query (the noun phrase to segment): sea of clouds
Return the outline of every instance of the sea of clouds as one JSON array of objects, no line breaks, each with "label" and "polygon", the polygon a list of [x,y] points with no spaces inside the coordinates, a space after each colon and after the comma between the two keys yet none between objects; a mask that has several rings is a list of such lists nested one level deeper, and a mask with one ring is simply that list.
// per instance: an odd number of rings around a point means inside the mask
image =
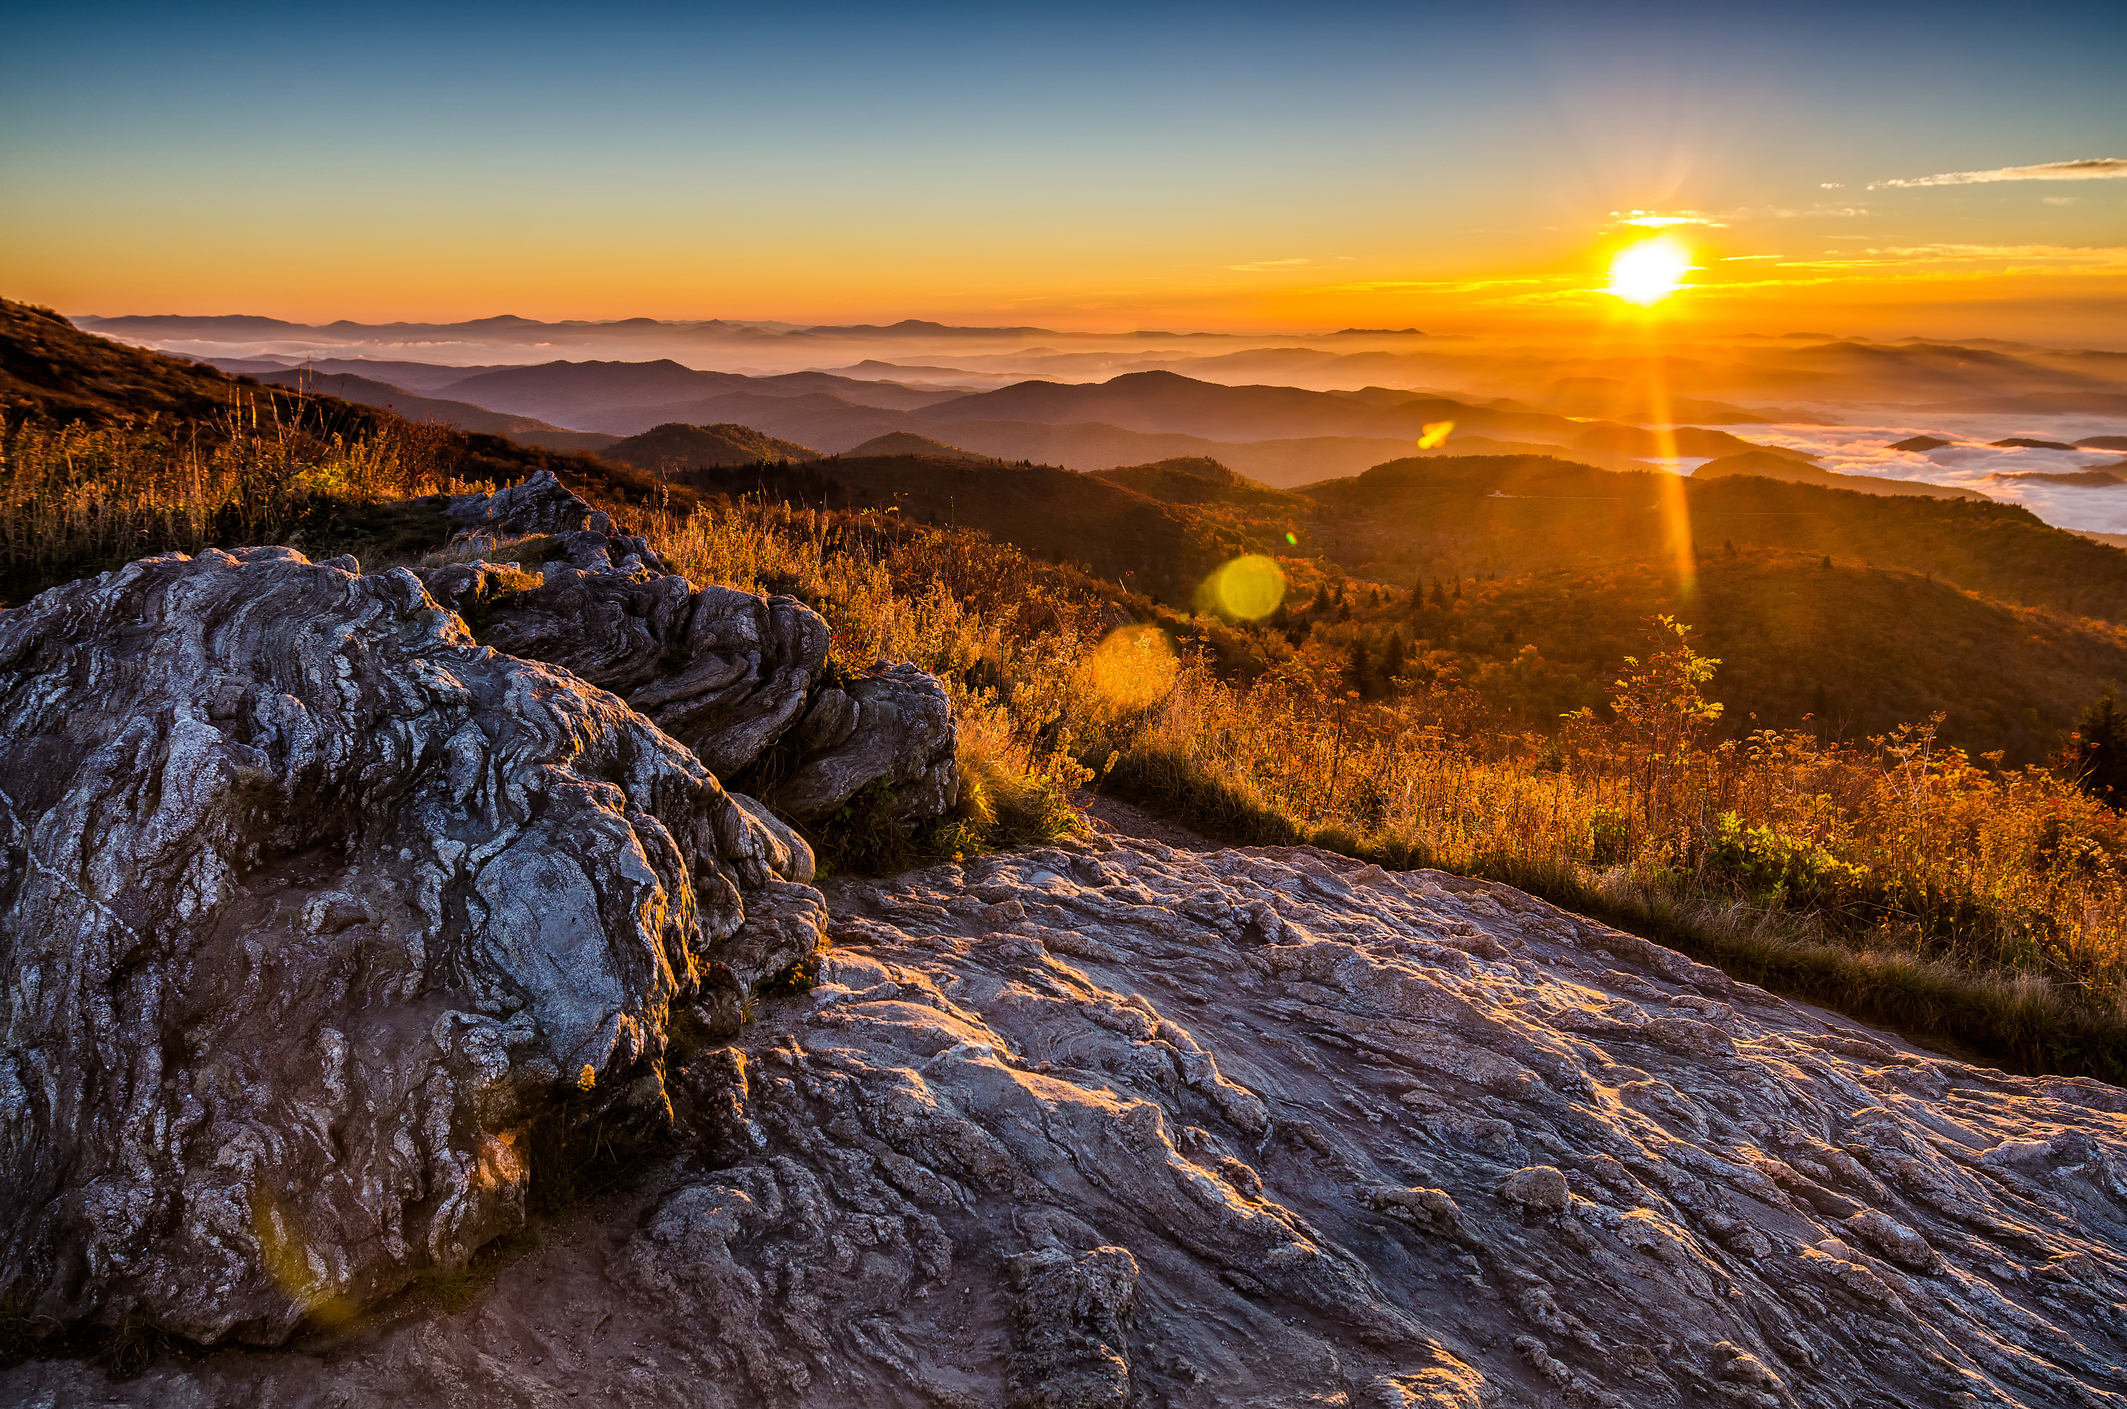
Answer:
[{"label": "sea of clouds", "polygon": [[[1867,424],[1828,426],[1790,424],[1728,428],[1755,442],[1800,450],[1817,457],[1822,467],[1835,473],[1872,476],[1970,488],[1998,500],[2024,506],[2046,522],[2059,527],[2110,533],[2127,533],[2127,484],[2102,487],[2069,486],[2038,481],[1989,479],[1992,475],[2030,472],[2069,473],[2127,462],[2127,451],[2086,449],[2066,451],[1992,446],[1989,442],[2012,438],[2040,439],[2066,443],[2097,435],[2127,435],[2127,423],[2117,418],[2085,415],[1935,416],[1923,425],[1885,412]],[[1923,435],[1954,440],[1957,444],[1923,453],[1890,449],[1892,443]],[[1852,417],[1854,408],[1842,407],[1845,416]]]}]

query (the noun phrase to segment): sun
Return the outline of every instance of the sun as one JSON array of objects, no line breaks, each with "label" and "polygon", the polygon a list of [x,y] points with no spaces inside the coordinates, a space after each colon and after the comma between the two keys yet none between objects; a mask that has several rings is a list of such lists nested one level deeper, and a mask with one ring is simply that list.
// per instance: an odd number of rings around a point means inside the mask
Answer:
[{"label": "sun", "polygon": [[1607,292],[1633,304],[1648,308],[1677,291],[1692,266],[1690,253],[1669,236],[1658,236],[1637,242],[1619,251],[1612,261]]}]

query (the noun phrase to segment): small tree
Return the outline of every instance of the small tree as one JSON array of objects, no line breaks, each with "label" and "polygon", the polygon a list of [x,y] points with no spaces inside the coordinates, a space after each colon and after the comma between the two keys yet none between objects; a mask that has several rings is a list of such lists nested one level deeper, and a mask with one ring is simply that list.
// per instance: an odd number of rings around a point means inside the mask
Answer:
[{"label": "small tree", "polygon": [[2087,708],[2068,742],[2068,764],[2083,791],[2117,809],[2127,804],[2127,711],[2123,711],[2114,691],[2109,690]]},{"label": "small tree", "polygon": [[1720,661],[1697,654],[1688,643],[1691,628],[1661,614],[1649,622],[1656,649],[1645,658],[1625,657],[1626,671],[1615,681],[1611,702],[1620,741],[1628,752],[1646,823],[1652,835],[1663,835],[1675,820],[1673,799],[1706,732],[1723,711],[1723,704],[1703,698],[1702,687],[1713,677]]},{"label": "small tree", "polygon": [[1379,674],[1384,686],[1390,689],[1395,688],[1395,681],[1405,673],[1406,651],[1400,632],[1392,630],[1383,651]]}]

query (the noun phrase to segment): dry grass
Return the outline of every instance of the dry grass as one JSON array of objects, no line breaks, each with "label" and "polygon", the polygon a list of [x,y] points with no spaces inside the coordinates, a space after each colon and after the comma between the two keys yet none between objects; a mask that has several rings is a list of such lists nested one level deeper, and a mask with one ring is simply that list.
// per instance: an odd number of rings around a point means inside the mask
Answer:
[{"label": "dry grass", "polygon": [[302,402],[261,397],[229,407],[220,423],[208,426],[152,419],[116,425],[55,424],[27,418],[0,429],[0,599],[15,600],[43,586],[148,554],[251,543],[314,546],[347,536],[349,514],[460,487],[440,473],[448,434],[432,427],[400,425],[355,440],[323,431]]},{"label": "dry grass", "polygon": [[835,626],[835,660],[854,669],[882,656],[913,660],[943,678],[961,710],[975,797],[1005,792],[990,777],[1041,779],[1029,794],[1050,810],[1081,776],[1224,840],[1270,845],[1306,841],[1395,866],[1430,866],[1507,881],[1770,986],[2019,1068],[2127,1076],[2127,831],[2118,815],[2047,769],[2007,769],[1941,745],[1927,722],[1849,746],[1776,730],[1718,743],[1711,734],[1719,676],[1673,624],[1657,624],[1642,660],[1625,662],[1609,708],[1573,715],[1548,734],[1497,732],[1480,696],[1445,675],[1366,701],[1302,653],[1246,684],[1226,677],[1206,651],[1164,660],[1136,640],[1117,666],[1112,610],[1093,587],[968,534],[728,503],[658,525],[657,538],[690,575],[801,595]]}]

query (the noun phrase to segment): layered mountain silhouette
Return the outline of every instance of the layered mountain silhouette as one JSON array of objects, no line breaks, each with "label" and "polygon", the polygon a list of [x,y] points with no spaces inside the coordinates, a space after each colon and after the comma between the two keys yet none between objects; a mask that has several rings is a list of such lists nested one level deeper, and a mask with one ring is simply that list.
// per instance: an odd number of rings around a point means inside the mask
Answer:
[{"label": "layered mountain silhouette", "polygon": [[571,431],[532,417],[504,414],[468,402],[427,397],[384,382],[349,374],[318,374],[308,369],[291,369],[257,375],[259,382],[314,392],[365,405],[388,409],[411,421],[445,425],[460,430],[507,436],[522,443],[563,450],[595,450],[612,445],[617,438],[603,433]]}]

